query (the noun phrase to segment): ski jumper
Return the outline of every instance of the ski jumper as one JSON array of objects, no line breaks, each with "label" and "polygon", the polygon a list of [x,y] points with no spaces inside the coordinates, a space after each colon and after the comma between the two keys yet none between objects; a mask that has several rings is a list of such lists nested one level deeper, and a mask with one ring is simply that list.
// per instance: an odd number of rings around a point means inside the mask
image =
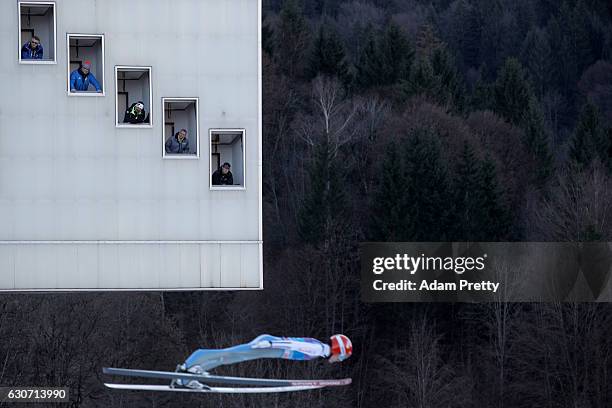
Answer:
[{"label": "ski jumper", "polygon": [[223,349],[199,349],[189,356],[185,362],[186,369],[198,366],[205,372],[219,366],[232,364],[255,359],[266,358],[279,358],[291,360],[309,360],[319,358],[327,358],[330,354],[330,347],[326,344],[312,338],[275,337],[270,335],[265,334],[257,337],[249,343]]}]

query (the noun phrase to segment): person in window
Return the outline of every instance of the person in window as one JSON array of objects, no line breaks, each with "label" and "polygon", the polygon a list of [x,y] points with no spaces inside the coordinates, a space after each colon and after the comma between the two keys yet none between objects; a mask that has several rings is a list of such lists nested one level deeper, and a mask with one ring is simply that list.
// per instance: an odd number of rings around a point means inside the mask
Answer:
[{"label": "person in window", "polygon": [[91,63],[89,60],[85,60],[81,65],[79,69],[73,71],[70,76],[70,92],[79,92],[88,91],[90,84],[95,88],[96,92],[101,93],[102,91],[101,87],[94,75],[90,71],[91,67]]},{"label": "person in window", "polygon": [[141,101],[139,101],[134,103],[127,109],[125,113],[123,122],[126,123],[137,124],[146,122],[149,123],[149,119],[144,109],[144,103]]},{"label": "person in window", "polygon": [[231,166],[227,161],[222,166],[213,173],[212,178],[212,185],[233,185],[233,176],[230,170]]},{"label": "person in window", "polygon": [[187,137],[187,129],[182,129],[167,140],[165,144],[165,149],[166,153],[171,154],[190,154],[189,141]]},{"label": "person in window", "polygon": [[43,47],[40,41],[39,37],[34,35],[31,40],[23,45],[21,49],[21,59],[43,59]]}]

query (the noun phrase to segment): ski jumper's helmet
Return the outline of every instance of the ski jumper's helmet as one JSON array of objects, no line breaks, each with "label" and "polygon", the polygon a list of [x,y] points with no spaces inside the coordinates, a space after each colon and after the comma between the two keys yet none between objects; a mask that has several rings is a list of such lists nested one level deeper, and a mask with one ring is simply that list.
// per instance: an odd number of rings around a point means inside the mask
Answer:
[{"label": "ski jumper's helmet", "polygon": [[349,338],[341,334],[337,334],[330,337],[331,343],[331,350],[332,356],[338,356],[338,361],[342,361],[348,359],[352,354],[352,344]]}]

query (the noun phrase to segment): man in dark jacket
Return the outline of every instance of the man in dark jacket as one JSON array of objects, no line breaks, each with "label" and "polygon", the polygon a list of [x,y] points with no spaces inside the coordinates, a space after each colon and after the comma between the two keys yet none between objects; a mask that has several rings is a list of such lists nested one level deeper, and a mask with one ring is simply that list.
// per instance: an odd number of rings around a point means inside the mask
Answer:
[{"label": "man in dark jacket", "polygon": [[167,140],[165,144],[165,149],[166,153],[171,154],[190,154],[189,142],[186,129],[182,129]]},{"label": "man in dark jacket", "polygon": [[71,72],[70,79],[70,92],[83,92],[88,90],[90,84],[95,88],[96,92],[101,93],[102,89],[100,85],[94,75],[90,72],[91,66],[91,62],[88,60],[82,62],[80,68]]},{"label": "man in dark jacket", "polygon": [[23,45],[21,49],[21,59],[43,59],[43,48],[41,43],[39,37],[33,36],[31,40]]},{"label": "man in dark jacket", "polygon": [[126,111],[124,117],[123,122],[126,123],[136,124],[146,122],[148,123],[148,117],[144,109],[144,104],[141,100],[132,104]]},{"label": "man in dark jacket", "polygon": [[212,185],[233,185],[233,176],[230,170],[231,166],[227,161],[222,166],[213,173],[212,178]]}]

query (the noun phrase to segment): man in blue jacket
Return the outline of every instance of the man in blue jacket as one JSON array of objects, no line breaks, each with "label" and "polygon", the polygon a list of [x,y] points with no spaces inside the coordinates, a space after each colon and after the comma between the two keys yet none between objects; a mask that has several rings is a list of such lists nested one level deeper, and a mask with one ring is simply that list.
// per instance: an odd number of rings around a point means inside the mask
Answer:
[{"label": "man in blue jacket", "polygon": [[100,93],[102,90],[100,85],[94,75],[90,72],[91,64],[90,60],[85,60],[87,61],[82,62],[80,68],[72,72],[70,76],[70,92],[80,92],[87,91],[90,84],[95,88],[96,92]]},{"label": "man in blue jacket", "polygon": [[43,59],[43,47],[38,36],[33,35],[31,40],[23,45],[21,49],[21,59]]}]

